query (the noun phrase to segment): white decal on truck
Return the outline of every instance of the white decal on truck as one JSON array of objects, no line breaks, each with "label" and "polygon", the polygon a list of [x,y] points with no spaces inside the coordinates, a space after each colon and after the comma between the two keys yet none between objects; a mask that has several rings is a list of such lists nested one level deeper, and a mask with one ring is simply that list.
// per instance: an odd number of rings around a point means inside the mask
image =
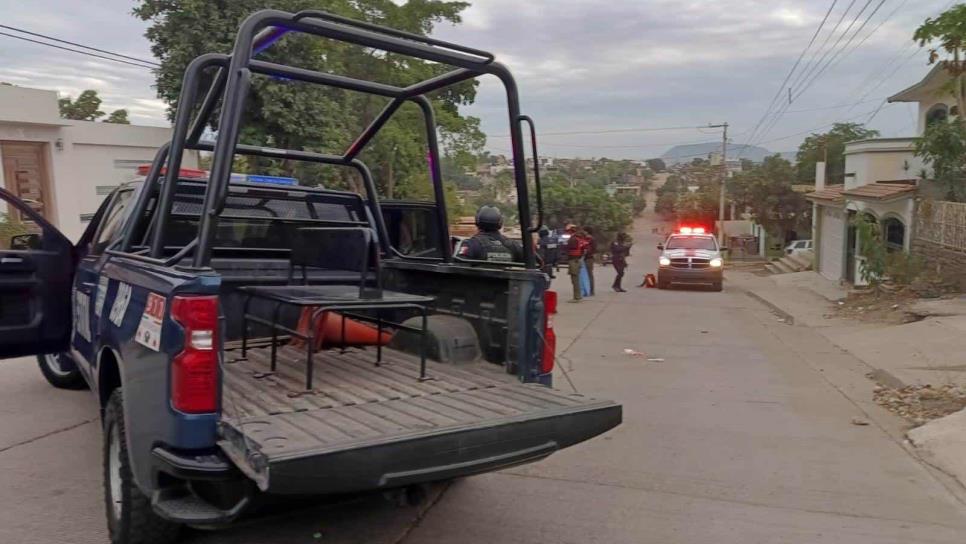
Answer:
[{"label": "white decal on truck", "polygon": [[95,302],[95,314],[97,317],[101,317],[109,284],[109,279],[107,276],[101,275],[98,283]]},{"label": "white decal on truck", "polygon": [[113,303],[109,317],[110,321],[116,326],[120,327],[123,321],[132,293],[132,289],[130,285],[122,282],[119,285],[117,293]]},{"label": "white decal on truck", "polygon": [[165,298],[158,294],[151,292],[148,297],[135,338],[137,342],[155,351],[160,351],[161,331],[165,308]]},{"label": "white decal on truck", "polygon": [[74,303],[75,313],[75,333],[89,342],[91,341],[90,316],[90,297],[86,294],[79,291],[75,291],[75,299]]}]

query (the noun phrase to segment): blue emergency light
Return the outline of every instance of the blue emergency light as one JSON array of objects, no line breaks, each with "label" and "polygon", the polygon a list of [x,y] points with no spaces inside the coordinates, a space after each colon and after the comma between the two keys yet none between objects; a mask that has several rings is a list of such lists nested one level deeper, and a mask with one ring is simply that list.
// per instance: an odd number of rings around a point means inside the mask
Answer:
[{"label": "blue emergency light", "polygon": [[288,177],[245,174],[237,174],[233,173],[231,177],[231,182],[238,183],[266,184],[292,186],[296,186],[300,183],[296,178]]}]

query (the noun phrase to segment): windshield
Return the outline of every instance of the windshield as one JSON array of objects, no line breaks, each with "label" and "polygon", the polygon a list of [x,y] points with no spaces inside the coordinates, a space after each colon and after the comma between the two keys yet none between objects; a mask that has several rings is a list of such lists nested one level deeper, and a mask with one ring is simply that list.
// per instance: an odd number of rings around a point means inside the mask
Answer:
[{"label": "windshield", "polygon": [[666,249],[685,249],[706,250],[717,251],[717,245],[715,239],[709,236],[671,236],[667,242]]}]

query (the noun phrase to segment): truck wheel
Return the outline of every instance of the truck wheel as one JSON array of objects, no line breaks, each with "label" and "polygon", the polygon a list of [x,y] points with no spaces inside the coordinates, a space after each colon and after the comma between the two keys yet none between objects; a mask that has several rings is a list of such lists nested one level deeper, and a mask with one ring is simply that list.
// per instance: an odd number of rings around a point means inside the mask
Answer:
[{"label": "truck wheel", "polygon": [[76,365],[67,353],[51,353],[37,356],[39,366],[42,373],[47,381],[56,388],[67,389],[82,389],[86,387],[86,383]]},{"label": "truck wheel", "polygon": [[111,544],[168,544],[176,540],[180,526],[160,518],[152,509],[150,499],[141,492],[134,481],[131,469],[125,434],[121,389],[117,388],[112,394],[105,409],[103,428],[103,456],[105,503],[110,540]]},{"label": "truck wheel", "polygon": [[712,283],[712,290],[717,292],[721,292],[723,289],[723,284],[722,280],[718,280]]},{"label": "truck wheel", "polygon": [[657,281],[657,288],[663,290],[668,289],[669,285],[668,280],[664,279],[659,275]]}]

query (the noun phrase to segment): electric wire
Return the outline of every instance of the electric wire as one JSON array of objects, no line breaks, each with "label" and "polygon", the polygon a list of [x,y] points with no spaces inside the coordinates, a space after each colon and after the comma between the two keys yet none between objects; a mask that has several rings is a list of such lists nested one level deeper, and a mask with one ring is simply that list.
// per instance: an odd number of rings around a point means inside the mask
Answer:
[{"label": "electric wire", "polygon": [[5,36],[62,50],[98,58],[124,64],[152,70],[157,69],[154,67],[107,56],[89,52],[48,43],[33,39],[3,32],[0,32],[0,36]]},{"label": "electric wire", "polygon": [[90,50],[142,63],[160,67],[159,63],[130,56],[74,42],[57,38],[50,36],[7,25],[0,24],[1,28],[41,38]]}]

